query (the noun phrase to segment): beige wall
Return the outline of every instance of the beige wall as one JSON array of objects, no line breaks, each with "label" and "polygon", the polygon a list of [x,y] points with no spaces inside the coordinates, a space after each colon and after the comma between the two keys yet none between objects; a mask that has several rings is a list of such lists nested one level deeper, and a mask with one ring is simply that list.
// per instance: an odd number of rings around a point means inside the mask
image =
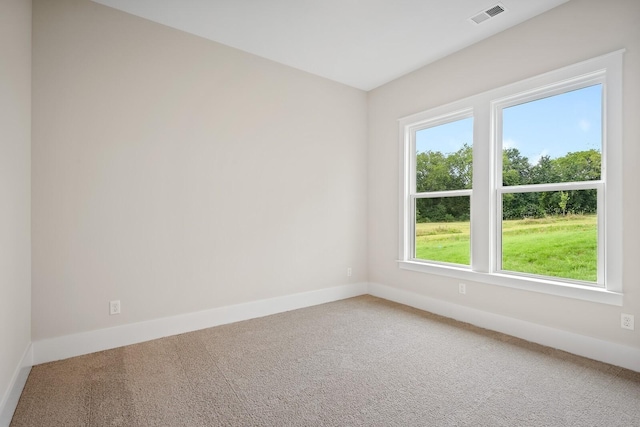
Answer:
[{"label": "beige wall", "polygon": [[[608,2],[592,0],[574,0],[535,18],[379,88],[369,93],[369,266],[370,281],[409,290],[431,297],[598,338],[640,347],[640,334],[620,328],[620,312],[640,314],[640,283],[636,269],[640,255],[640,223],[637,219],[640,203],[637,185],[640,180],[640,171],[638,167],[640,132],[638,117],[640,113],[640,3],[636,0],[619,0]],[[398,255],[399,148],[397,118],[421,111],[616,50],[626,47],[624,74],[624,167],[624,307],[610,306],[477,283],[468,283],[466,296],[458,295],[457,280],[444,277],[400,270],[396,262]]]},{"label": "beige wall", "polygon": [[[443,300],[640,348],[639,334],[620,329],[620,312],[640,314],[640,286],[633,267],[640,252],[640,226],[634,218],[640,202],[634,183],[640,180],[638,141],[640,137],[640,3],[633,0],[606,2],[575,0],[375,90],[368,94],[84,0],[36,1],[34,5],[33,90],[33,341],[57,336],[332,286],[370,280]],[[625,48],[624,177],[624,268],[625,306],[616,307],[470,282],[464,299],[457,292],[457,280],[399,270],[396,263],[398,242],[398,118],[621,48]],[[122,299],[122,315],[108,316],[108,300]],[[354,277],[347,279],[345,268],[353,267]]]},{"label": "beige wall", "polygon": [[30,249],[30,145],[31,119],[31,0],[7,0],[0,2],[0,409],[13,376],[25,351],[30,343],[31,326]]},{"label": "beige wall", "polygon": [[[40,339],[367,280],[366,240],[366,93],[84,0],[38,1],[34,1],[33,90],[33,341]],[[122,300],[122,315],[108,316],[108,300]],[[346,268],[353,267],[353,277],[347,279]]]}]

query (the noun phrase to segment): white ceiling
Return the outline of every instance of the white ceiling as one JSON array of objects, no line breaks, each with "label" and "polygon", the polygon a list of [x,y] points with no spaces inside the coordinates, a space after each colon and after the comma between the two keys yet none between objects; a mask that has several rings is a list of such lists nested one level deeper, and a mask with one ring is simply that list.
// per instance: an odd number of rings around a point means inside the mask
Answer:
[{"label": "white ceiling", "polygon": [[[564,3],[569,0],[92,0],[108,6],[318,75],[364,90],[369,90]],[[469,18],[498,4],[502,4],[506,11],[480,24],[472,23]]]}]

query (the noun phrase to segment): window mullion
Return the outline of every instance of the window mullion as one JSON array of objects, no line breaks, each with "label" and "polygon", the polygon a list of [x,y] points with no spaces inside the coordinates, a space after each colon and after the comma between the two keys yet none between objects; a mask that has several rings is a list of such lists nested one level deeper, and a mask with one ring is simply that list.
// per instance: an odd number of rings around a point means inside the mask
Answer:
[{"label": "window mullion", "polygon": [[448,197],[467,196],[471,196],[473,190],[469,189],[464,190],[456,190],[444,191],[426,192],[416,193],[413,195],[417,198],[435,198]]},{"label": "window mullion", "polygon": [[495,196],[492,189],[493,181],[494,159],[491,142],[490,103],[487,97],[481,96],[473,103],[474,115],[473,175],[473,193],[471,197],[471,267],[473,271],[488,273],[492,272],[494,255],[492,250],[495,232],[495,228],[492,223],[495,212],[493,201]]}]

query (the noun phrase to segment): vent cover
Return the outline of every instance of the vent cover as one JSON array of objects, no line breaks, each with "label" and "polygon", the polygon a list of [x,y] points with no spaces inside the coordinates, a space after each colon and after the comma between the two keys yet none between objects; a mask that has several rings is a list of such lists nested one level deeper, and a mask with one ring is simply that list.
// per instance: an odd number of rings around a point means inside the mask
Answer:
[{"label": "vent cover", "polygon": [[493,17],[499,14],[500,13],[504,12],[505,9],[500,5],[497,5],[485,11],[485,13],[491,17]]},{"label": "vent cover", "polygon": [[477,24],[479,24],[491,18],[492,18],[506,10],[504,6],[500,3],[470,18],[470,20]]}]

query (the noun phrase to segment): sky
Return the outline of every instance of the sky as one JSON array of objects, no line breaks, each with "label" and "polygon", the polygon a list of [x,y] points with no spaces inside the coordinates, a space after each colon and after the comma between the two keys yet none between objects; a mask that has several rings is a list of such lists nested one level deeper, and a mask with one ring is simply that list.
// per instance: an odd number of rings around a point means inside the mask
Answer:
[{"label": "sky", "polygon": [[[517,148],[523,156],[527,157],[530,163],[535,164],[543,154],[556,159],[572,152],[594,149],[601,151],[602,146],[601,139],[602,132],[601,119],[601,100],[602,88],[601,84],[537,100],[503,109],[503,148]],[[416,152],[431,150],[447,154],[457,151],[465,143],[472,145],[473,119],[469,118],[419,131],[416,135]]]}]

